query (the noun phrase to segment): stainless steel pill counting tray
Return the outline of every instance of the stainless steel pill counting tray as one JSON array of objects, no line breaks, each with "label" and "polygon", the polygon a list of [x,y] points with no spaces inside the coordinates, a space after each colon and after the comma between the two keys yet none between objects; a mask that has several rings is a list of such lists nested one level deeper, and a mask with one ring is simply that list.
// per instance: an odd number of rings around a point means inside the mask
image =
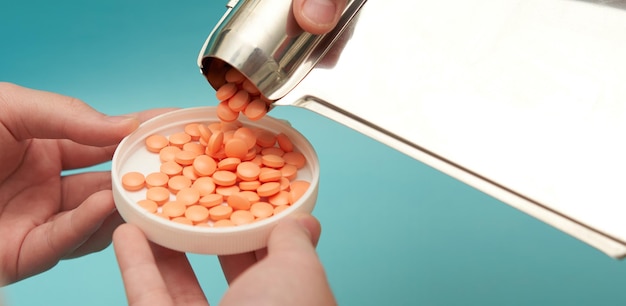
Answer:
[{"label": "stainless steel pill counting tray", "polygon": [[[258,27],[252,27],[254,42],[243,48],[231,30],[241,27],[228,12],[222,20],[227,26],[209,36],[199,59],[199,65],[214,87],[219,85],[219,70],[224,61],[244,72],[262,90],[272,90],[270,97],[289,86],[288,91],[274,105],[295,105],[321,114],[355,129],[486,193],[587,243],[614,258],[626,257],[626,187],[626,57],[626,1],[522,0],[451,0],[445,1],[351,0],[340,26],[331,34],[334,47],[320,62],[316,38],[281,40],[288,37],[266,33],[267,37],[259,37]],[[240,12],[248,17],[239,20],[258,20],[263,11],[256,1]],[[262,6],[275,14],[274,6],[285,8],[284,2],[274,1]],[[286,31],[285,26],[274,22],[275,32]],[[292,70],[295,57],[301,64]],[[213,61],[210,56],[220,57],[222,61]],[[251,59],[262,59],[249,66]]]},{"label": "stainless steel pill counting tray", "polygon": [[425,1],[371,0],[366,2],[353,22],[353,29],[339,41],[346,45],[332,69],[316,67],[295,89],[277,103],[283,105],[297,105],[325,115],[393,147],[577,238],[615,258],[626,257],[626,142],[626,13],[624,1],[520,0],[473,0]]}]

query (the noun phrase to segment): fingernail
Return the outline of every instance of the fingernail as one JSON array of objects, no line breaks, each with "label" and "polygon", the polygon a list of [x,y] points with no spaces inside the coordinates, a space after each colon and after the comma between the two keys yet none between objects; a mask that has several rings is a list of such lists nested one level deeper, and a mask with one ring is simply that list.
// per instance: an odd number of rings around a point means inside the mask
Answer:
[{"label": "fingernail", "polygon": [[317,24],[330,24],[334,22],[335,15],[336,11],[336,6],[334,2],[329,0],[309,0],[304,3],[302,8],[302,12],[304,16],[313,22]]}]

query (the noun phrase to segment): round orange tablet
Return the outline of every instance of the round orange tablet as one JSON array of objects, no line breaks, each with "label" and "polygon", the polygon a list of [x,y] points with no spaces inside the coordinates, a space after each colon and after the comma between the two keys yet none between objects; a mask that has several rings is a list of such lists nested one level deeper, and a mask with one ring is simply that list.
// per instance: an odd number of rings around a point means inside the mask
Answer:
[{"label": "round orange tablet", "polygon": [[290,164],[284,164],[284,166],[279,169],[281,172],[283,177],[288,179],[289,180],[294,180],[296,177],[298,172],[298,168],[294,165]]},{"label": "round orange tablet", "polygon": [[251,181],[243,181],[239,182],[239,187],[241,190],[248,191],[256,191],[257,189],[261,184],[258,180],[255,180]]},{"label": "round orange tablet", "polygon": [[238,210],[231,213],[230,220],[236,225],[242,225],[251,223],[254,221],[255,217],[250,211],[246,210]]},{"label": "round orange tablet", "polygon": [[223,205],[219,205],[211,208],[209,210],[210,219],[216,221],[229,218],[233,211],[232,207]]},{"label": "round orange tablet", "polygon": [[181,148],[174,146],[167,146],[165,147],[159,151],[159,155],[160,159],[161,162],[174,161],[176,153],[182,150],[181,149]]},{"label": "round orange tablet", "polygon": [[196,152],[181,150],[175,154],[175,158],[174,161],[183,166],[187,166],[193,164],[194,160],[199,154],[195,153]]},{"label": "round orange tablet", "polygon": [[211,194],[215,192],[216,186],[211,177],[201,177],[197,179],[192,183],[192,188],[199,190],[200,196],[205,196]]},{"label": "round orange tablet", "polygon": [[216,153],[222,148],[224,135],[222,131],[214,131],[209,139],[209,141],[206,150],[209,153]]},{"label": "round orange tablet", "polygon": [[182,146],[190,141],[191,141],[191,136],[183,132],[179,132],[173,134],[169,136],[169,139],[170,145],[182,148]]},{"label": "round orange tablet", "polygon": [[183,166],[182,175],[186,177],[187,177],[193,181],[194,181],[200,177],[195,171],[193,168],[193,166],[185,166],[184,168]]},{"label": "round orange tablet", "polygon": [[198,140],[200,137],[200,132],[198,126],[200,125],[197,123],[188,123],[190,124],[186,124],[184,128],[184,132],[191,136],[191,140]]},{"label": "round orange tablet", "polygon": [[253,95],[256,95],[260,93],[259,89],[248,79],[245,79],[242,83],[242,88],[247,92],[248,92]]},{"label": "round orange tablet", "polygon": [[235,210],[247,210],[249,209],[251,204],[247,197],[246,196],[241,194],[242,193],[235,193],[230,195],[227,199],[227,204]]},{"label": "round orange tablet", "polygon": [[285,162],[283,158],[281,156],[272,154],[266,154],[262,156],[262,161],[265,166],[273,168],[280,168],[284,166]]},{"label": "round orange tablet", "polygon": [[238,186],[237,185],[234,185],[230,186],[217,186],[215,192],[217,194],[223,195],[224,199],[228,199],[229,196],[236,193],[240,192],[240,190]]},{"label": "round orange tablet", "polygon": [[273,147],[276,142],[276,138],[275,134],[267,130],[258,128],[254,131],[256,136],[256,143],[263,148],[269,147]]},{"label": "round orange tablet", "polygon": [[301,169],[305,166],[306,162],[306,158],[305,157],[302,153],[294,151],[290,152],[287,152],[282,156],[285,162],[285,163],[294,165],[295,166],[299,169]]},{"label": "round orange tablet", "polygon": [[251,101],[250,101],[244,110],[243,113],[247,118],[253,121],[258,120],[267,114],[267,107],[265,103],[259,99],[255,99]]},{"label": "round orange tablet", "polygon": [[240,191],[239,194],[247,198],[250,202],[252,204],[260,201],[260,196],[254,191]]},{"label": "round orange tablet", "polygon": [[153,134],[155,135],[148,136],[145,140],[146,147],[148,151],[155,153],[158,153],[160,150],[169,145],[169,140],[163,135],[157,134]]},{"label": "round orange tablet", "polygon": [[146,198],[155,202],[159,205],[162,205],[169,200],[170,196],[170,192],[167,188],[163,187],[152,187],[154,188],[149,188],[146,193]]},{"label": "round orange tablet", "polygon": [[286,205],[290,204],[289,203],[289,192],[285,191],[280,191],[274,195],[269,197],[268,200],[269,203],[275,206]]},{"label": "round orange tablet", "polygon": [[142,173],[133,171],[134,172],[129,172],[123,175],[121,180],[123,188],[129,191],[137,191],[142,189],[145,185],[145,178],[143,174]]},{"label": "round orange tablet", "polygon": [[282,133],[278,133],[276,137],[279,147],[285,152],[290,152],[294,150],[294,146],[293,144],[286,134]]},{"label": "round orange tablet", "polygon": [[238,88],[237,84],[233,83],[227,83],[218,88],[216,92],[216,97],[219,101],[223,101],[228,99],[234,95],[238,90]]},{"label": "round orange tablet", "polygon": [[171,177],[172,176],[180,175],[182,173],[183,167],[174,161],[170,161],[164,162],[160,165],[160,170],[161,172],[166,174]]},{"label": "round orange tablet", "polygon": [[219,170],[214,172],[212,176],[213,180],[216,185],[225,186],[231,186],[235,184],[237,180],[237,175],[234,173],[230,171]]},{"label": "round orange tablet", "polygon": [[217,167],[220,170],[234,171],[236,170],[238,165],[241,163],[241,159],[234,157],[228,157],[223,159],[218,162]]},{"label": "round orange tablet", "polygon": [[263,183],[268,182],[276,181],[280,181],[282,174],[279,170],[271,168],[263,168],[262,167],[261,172],[259,175],[259,181]]},{"label": "round orange tablet", "polygon": [[189,142],[185,144],[184,143],[182,150],[184,151],[188,151],[196,153],[197,155],[204,154],[205,150],[205,146],[197,142]]},{"label": "round orange tablet", "polygon": [[217,165],[216,161],[211,157],[207,155],[199,155],[192,161],[193,168],[196,173],[201,176],[210,176],[216,171]]},{"label": "round orange tablet", "polygon": [[256,144],[257,140],[257,138],[255,134],[252,129],[245,127],[241,127],[236,130],[233,136],[236,138],[242,139],[246,142],[248,150],[253,148]]},{"label": "round orange tablet", "polygon": [[151,200],[145,199],[137,202],[138,205],[143,208],[147,211],[151,213],[156,213],[158,208],[158,204]]},{"label": "round orange tablet", "polygon": [[235,121],[238,117],[239,113],[232,110],[228,105],[228,101],[224,101],[219,103],[216,109],[216,112],[219,119],[226,122],[230,122]]},{"label": "round orange tablet", "polygon": [[228,100],[228,105],[231,110],[235,112],[239,112],[245,109],[249,101],[249,93],[244,90],[240,90]]},{"label": "round orange tablet", "polygon": [[259,176],[261,167],[260,167],[256,164],[252,162],[242,162],[237,166],[236,170],[237,176],[243,180],[244,181],[252,181],[256,180]]},{"label": "round orange tablet", "polygon": [[197,204],[200,198],[200,191],[197,189],[190,187],[186,187],[181,189],[180,190],[176,195],[176,201],[182,202],[183,203],[188,206],[192,205]]},{"label": "round orange tablet", "polygon": [[176,217],[171,219],[171,221],[178,223],[184,224],[187,225],[193,225],[193,222],[187,218],[183,216],[179,216],[181,217]]},{"label": "round orange tablet", "polygon": [[285,153],[283,150],[277,147],[266,147],[261,150],[261,155],[275,155],[280,156],[282,157]]},{"label": "round orange tablet", "polygon": [[227,157],[233,157],[241,159],[239,160],[245,159],[246,155],[247,155],[248,149],[246,142],[244,140],[237,138],[232,138],[225,142],[224,149],[224,151]]},{"label": "round orange tablet", "polygon": [[148,174],[145,179],[147,188],[158,187],[162,187],[166,186],[169,179],[168,175],[162,172],[155,172]]},{"label": "round orange tablet", "polygon": [[184,215],[186,209],[186,205],[184,203],[176,201],[169,201],[162,205],[162,211],[163,215],[173,218],[183,216],[183,213]]},{"label": "round orange tablet", "polygon": [[299,200],[303,194],[307,191],[310,186],[310,182],[301,180],[297,180],[299,181],[295,181],[291,182],[290,186],[289,197],[289,203],[292,204]]},{"label": "round orange tablet", "polygon": [[282,205],[274,207],[274,215],[276,215],[289,208],[291,206],[287,205]]},{"label": "round orange tablet", "polygon": [[190,220],[194,223],[199,223],[208,221],[209,217],[209,209],[203,206],[199,205],[194,205],[187,207],[187,208],[184,214],[185,217]]},{"label": "round orange tablet", "polygon": [[181,190],[185,188],[190,187],[192,183],[190,179],[189,178],[182,175],[178,175],[171,177],[168,182],[168,187],[170,191],[174,194],[176,194]]},{"label": "round orange tablet", "polygon": [[270,204],[266,202],[258,202],[253,204],[252,204],[250,208],[250,212],[257,218],[265,218],[273,215],[274,211],[274,207]]},{"label": "round orange tablet", "polygon": [[261,184],[257,189],[256,191],[260,197],[267,197],[272,196],[276,194],[281,191],[279,182],[268,182]]},{"label": "round orange tablet", "polygon": [[213,227],[228,227],[235,226],[235,224],[229,219],[223,219],[216,221],[213,225]]},{"label": "round orange tablet", "polygon": [[241,72],[234,68],[229,68],[231,69],[227,70],[224,76],[226,82],[230,83],[234,83],[239,84],[237,83],[242,83],[246,78]]},{"label": "round orange tablet", "polygon": [[207,195],[200,198],[199,203],[199,204],[208,208],[209,208],[222,204],[224,199],[222,195],[213,193]]},{"label": "round orange tablet", "polygon": [[208,128],[207,126],[203,124],[199,124],[198,126],[198,130],[200,134],[200,139],[205,140],[207,143],[212,133]]}]

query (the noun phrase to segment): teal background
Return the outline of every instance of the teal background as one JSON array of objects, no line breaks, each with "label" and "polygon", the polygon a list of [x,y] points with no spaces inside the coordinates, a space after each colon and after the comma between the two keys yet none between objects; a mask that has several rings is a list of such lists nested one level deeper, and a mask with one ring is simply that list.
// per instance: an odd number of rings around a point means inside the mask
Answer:
[{"label": "teal background", "polygon": [[[287,119],[311,141],[318,153],[322,169],[319,199],[314,213],[324,226],[318,250],[337,300],[344,305],[626,305],[626,277],[623,262],[612,259],[583,243],[441,173],[339,124],[305,110],[279,106],[270,115]],[[111,114],[127,113],[156,107],[216,105],[215,93],[201,75],[196,65],[196,57],[206,37],[224,11],[226,1],[188,1],[134,0],[85,1],[1,0],[0,5],[0,80],[80,98],[100,111]],[[126,300],[113,252],[110,246],[103,252],[60,263],[52,270],[4,288],[4,298],[7,305],[124,305]],[[211,256],[190,255],[191,259],[203,287],[211,302],[216,305],[227,288],[216,258]],[[95,168],[108,169],[107,163]]]}]

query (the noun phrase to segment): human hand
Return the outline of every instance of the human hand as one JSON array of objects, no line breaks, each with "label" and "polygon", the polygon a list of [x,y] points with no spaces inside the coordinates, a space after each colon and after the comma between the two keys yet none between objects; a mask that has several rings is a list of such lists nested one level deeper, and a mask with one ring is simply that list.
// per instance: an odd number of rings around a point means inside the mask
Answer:
[{"label": "human hand", "polygon": [[110,244],[112,232],[122,221],[120,216],[116,213],[111,191],[110,172],[91,172],[62,176],[60,171],[87,167],[110,160],[117,144],[122,138],[137,128],[141,121],[164,110],[155,110],[129,116],[110,117],[98,112],[79,100],[57,94],[29,89],[7,83],[0,83],[0,195],[0,269],[4,278],[0,284],[9,284],[50,269],[62,259],[72,258],[101,250]]},{"label": "human hand", "polygon": [[[267,248],[259,251],[235,255],[219,256],[222,269],[230,287],[223,297],[220,305],[336,305],[323,268],[315,251],[315,246],[319,238],[321,229],[318,221],[309,214],[286,218],[277,225],[270,235]],[[113,239],[116,254],[125,286],[128,304],[132,306],[150,305],[209,305],[207,300],[184,253],[170,250],[147,241],[144,234],[135,226],[128,224],[123,224],[114,232]]]},{"label": "human hand", "polygon": [[294,16],[297,22],[303,30],[313,34],[323,34],[328,32],[334,28],[347,4],[347,0],[293,0],[293,10]]}]

